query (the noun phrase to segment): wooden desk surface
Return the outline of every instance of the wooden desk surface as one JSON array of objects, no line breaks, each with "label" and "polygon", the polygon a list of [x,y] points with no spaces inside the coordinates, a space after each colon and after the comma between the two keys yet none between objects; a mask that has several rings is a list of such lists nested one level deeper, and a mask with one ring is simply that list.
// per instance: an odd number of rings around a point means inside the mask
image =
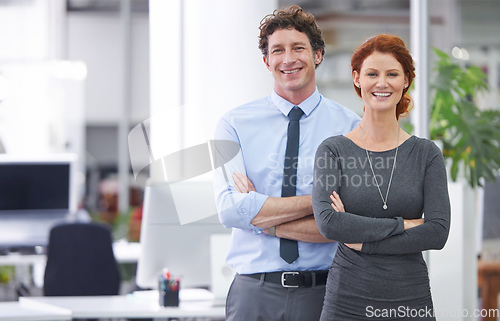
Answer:
[{"label": "wooden desk surface", "polygon": [[500,261],[488,261],[478,260],[478,271],[479,273],[483,273],[500,274]]}]

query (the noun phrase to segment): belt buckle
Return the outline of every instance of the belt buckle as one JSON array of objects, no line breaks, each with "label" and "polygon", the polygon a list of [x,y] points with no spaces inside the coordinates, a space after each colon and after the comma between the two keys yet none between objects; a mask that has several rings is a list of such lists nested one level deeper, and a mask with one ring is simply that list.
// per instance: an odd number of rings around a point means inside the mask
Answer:
[{"label": "belt buckle", "polygon": [[285,284],[286,279],[286,275],[297,275],[300,273],[298,272],[283,272],[281,276],[281,285],[284,287],[290,288],[293,287],[299,287],[299,285],[289,285]]}]

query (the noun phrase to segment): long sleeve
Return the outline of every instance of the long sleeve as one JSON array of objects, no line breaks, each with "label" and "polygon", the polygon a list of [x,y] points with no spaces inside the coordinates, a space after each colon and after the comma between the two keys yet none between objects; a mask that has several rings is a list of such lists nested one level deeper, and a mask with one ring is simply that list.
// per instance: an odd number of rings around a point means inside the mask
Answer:
[{"label": "long sleeve", "polygon": [[[378,218],[367,215],[362,216],[347,212],[336,212],[331,206],[330,196],[333,191],[340,192],[342,177],[342,163],[347,159],[339,154],[337,149],[331,147],[332,139],[326,140],[318,147],[315,158],[314,176],[313,197],[313,208],[314,214],[319,230],[324,237],[340,242],[349,243],[360,243],[377,241],[385,239],[389,237],[403,233],[404,229],[404,223],[402,217],[386,218]],[[340,194],[342,200],[344,195]]]},{"label": "long sleeve", "polygon": [[424,202],[423,206],[424,216],[424,224],[407,230],[403,233],[381,241],[364,243],[362,249],[362,253],[373,254],[399,254],[414,253],[433,249],[438,250],[443,248],[447,240],[450,226],[450,205],[448,192],[446,171],[443,157],[439,149],[434,146],[433,153],[431,153],[425,171],[423,188]]},{"label": "long sleeve", "polygon": [[[247,175],[244,162],[243,155],[235,130],[223,118],[217,126],[215,138],[215,142],[213,146],[214,164],[216,164],[214,179],[214,189],[217,209],[220,222],[227,228],[235,227],[246,229],[253,229],[257,231],[262,230],[250,223],[257,214],[266,200],[268,196],[256,192],[244,193],[239,193],[234,187],[234,183],[232,176],[235,171]],[[234,141],[234,144],[229,143]]]}]

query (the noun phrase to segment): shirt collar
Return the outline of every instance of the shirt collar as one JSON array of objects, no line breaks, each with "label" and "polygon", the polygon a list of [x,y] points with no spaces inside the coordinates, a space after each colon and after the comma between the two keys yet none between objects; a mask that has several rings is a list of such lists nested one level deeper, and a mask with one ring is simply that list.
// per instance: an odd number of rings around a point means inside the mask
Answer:
[{"label": "shirt collar", "polygon": [[[309,116],[312,111],[318,106],[321,100],[321,94],[320,96],[317,86],[314,93],[298,105],[303,111],[306,116]],[[271,99],[275,106],[287,117],[291,109],[296,105],[294,105],[285,99],[280,96],[273,89],[273,93],[271,95]]]}]

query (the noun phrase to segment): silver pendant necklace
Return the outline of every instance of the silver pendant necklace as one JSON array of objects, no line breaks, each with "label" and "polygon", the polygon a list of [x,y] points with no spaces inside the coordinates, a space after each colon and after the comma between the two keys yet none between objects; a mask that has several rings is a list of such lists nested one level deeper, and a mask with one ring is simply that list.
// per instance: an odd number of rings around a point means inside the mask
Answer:
[{"label": "silver pendant necklace", "polygon": [[400,129],[398,126],[398,133],[397,144],[394,161],[387,190],[385,198],[385,200],[383,196],[379,185],[375,174],[373,168],[372,163],[367,150],[363,135],[363,131],[360,125],[359,127],[361,132],[361,136],[363,143],[363,144],[367,157],[376,185],[380,195],[383,202],[383,208],[385,211],[388,207],[387,206],[387,201],[390,188],[396,163],[399,145],[399,137]]}]

